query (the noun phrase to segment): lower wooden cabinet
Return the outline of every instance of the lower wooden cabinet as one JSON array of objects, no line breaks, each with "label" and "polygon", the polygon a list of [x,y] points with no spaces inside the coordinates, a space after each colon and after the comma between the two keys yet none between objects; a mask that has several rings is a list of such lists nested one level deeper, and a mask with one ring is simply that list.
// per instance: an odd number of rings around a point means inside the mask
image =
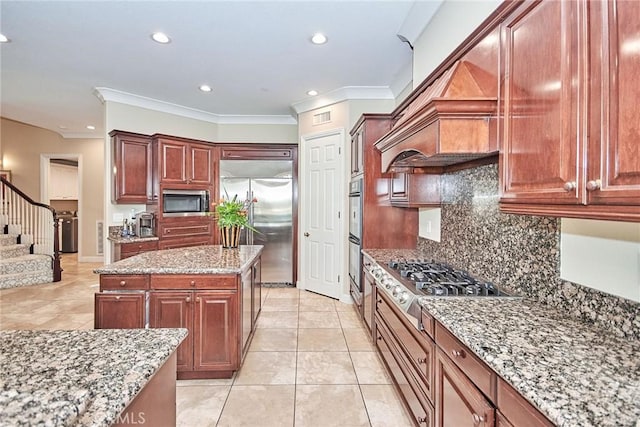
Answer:
[{"label": "lower wooden cabinet", "polygon": [[141,292],[101,293],[95,294],[94,329],[126,329],[143,328],[145,319],[145,292]]},{"label": "lower wooden cabinet", "polygon": [[436,366],[435,383],[437,396],[435,401],[436,417],[436,424],[445,427],[493,427],[495,422],[495,409],[480,391],[450,359],[449,359],[439,347],[436,353]]},{"label": "lower wooden cabinet", "polygon": [[199,274],[101,275],[101,292],[95,295],[95,328],[142,328],[146,326],[153,328],[186,328],[190,333],[177,349],[177,374],[179,379],[212,378],[230,378],[240,367],[256,325],[262,303],[260,258],[258,257],[243,273],[231,274]]},{"label": "lower wooden cabinet", "polygon": [[419,426],[434,426],[433,389],[433,366],[435,347],[433,341],[423,338],[415,327],[406,320],[403,315],[399,314],[384,292],[377,292],[375,303],[375,325],[374,329],[376,346],[390,373],[415,424]]},{"label": "lower wooden cabinet", "polygon": [[230,371],[237,370],[240,366],[240,354],[242,350],[238,344],[238,329],[239,319],[237,293],[225,291],[221,292],[210,291],[206,292],[196,292],[194,327],[193,333],[194,337],[194,371]]},{"label": "lower wooden cabinet", "polygon": [[177,371],[189,371],[193,369],[193,334],[191,333],[194,329],[193,312],[193,292],[188,291],[174,292],[150,292],[149,317],[149,326],[152,328],[187,328],[190,332],[185,339],[180,345],[177,350]]}]

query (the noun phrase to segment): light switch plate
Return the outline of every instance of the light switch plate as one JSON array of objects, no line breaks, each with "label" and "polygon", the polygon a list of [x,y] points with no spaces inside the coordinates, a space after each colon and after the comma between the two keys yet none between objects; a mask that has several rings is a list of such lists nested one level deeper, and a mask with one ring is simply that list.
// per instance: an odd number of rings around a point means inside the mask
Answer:
[{"label": "light switch plate", "polygon": [[117,224],[121,224],[124,220],[124,214],[120,213],[114,213],[112,218],[113,222]]}]

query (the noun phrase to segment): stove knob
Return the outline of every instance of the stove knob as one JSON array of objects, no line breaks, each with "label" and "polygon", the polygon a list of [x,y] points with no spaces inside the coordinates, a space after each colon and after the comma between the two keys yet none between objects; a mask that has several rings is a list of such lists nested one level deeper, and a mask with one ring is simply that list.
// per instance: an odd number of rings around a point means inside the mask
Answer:
[{"label": "stove knob", "polygon": [[408,301],[409,297],[409,293],[406,291],[405,291],[401,293],[399,297],[399,302],[402,304],[406,303]]},{"label": "stove knob", "polygon": [[392,294],[394,297],[398,297],[398,296],[402,290],[401,286],[398,285],[393,289]]}]

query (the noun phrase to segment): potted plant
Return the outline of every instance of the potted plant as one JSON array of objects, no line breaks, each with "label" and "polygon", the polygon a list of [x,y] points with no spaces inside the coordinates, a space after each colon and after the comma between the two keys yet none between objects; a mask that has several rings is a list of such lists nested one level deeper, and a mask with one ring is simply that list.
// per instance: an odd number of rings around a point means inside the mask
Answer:
[{"label": "potted plant", "polygon": [[218,227],[221,233],[221,242],[223,247],[228,248],[235,248],[239,246],[240,232],[243,227],[253,231],[258,231],[249,223],[249,209],[253,203],[257,202],[256,198],[244,200],[240,200],[236,194],[231,200],[225,189],[225,195],[215,207],[214,212]]}]

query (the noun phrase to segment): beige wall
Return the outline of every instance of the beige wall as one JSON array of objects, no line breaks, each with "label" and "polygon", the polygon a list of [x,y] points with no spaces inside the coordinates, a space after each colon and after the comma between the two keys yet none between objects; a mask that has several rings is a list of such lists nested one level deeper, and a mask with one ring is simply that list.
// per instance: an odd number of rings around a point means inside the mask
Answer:
[{"label": "beige wall", "polygon": [[455,50],[462,41],[466,38],[501,4],[503,0],[463,0],[445,0],[434,16],[414,44],[413,85],[415,89],[439,64]]},{"label": "beige wall", "polygon": [[3,168],[12,170],[12,182],[33,199],[41,202],[40,167],[41,155],[60,154],[77,155],[81,163],[79,170],[82,174],[80,178],[81,193],[79,203],[79,261],[94,261],[103,259],[96,252],[96,220],[103,220],[104,181],[102,172],[104,167],[103,139],[65,139],[55,132],[3,118],[1,118],[0,139],[2,143]]}]

